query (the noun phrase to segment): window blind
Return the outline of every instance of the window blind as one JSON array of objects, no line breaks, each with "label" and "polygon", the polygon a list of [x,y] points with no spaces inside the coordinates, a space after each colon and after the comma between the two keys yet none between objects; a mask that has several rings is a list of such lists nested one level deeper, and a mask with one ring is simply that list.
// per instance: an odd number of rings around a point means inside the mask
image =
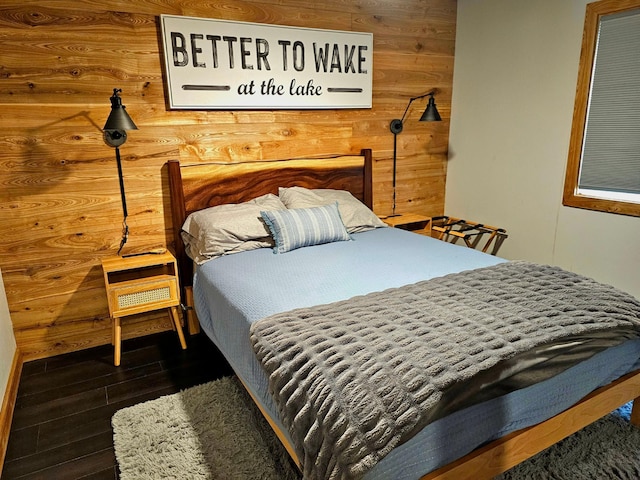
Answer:
[{"label": "window blind", "polygon": [[583,145],[578,188],[640,194],[640,8],[625,13],[605,16],[601,18],[596,51]]}]

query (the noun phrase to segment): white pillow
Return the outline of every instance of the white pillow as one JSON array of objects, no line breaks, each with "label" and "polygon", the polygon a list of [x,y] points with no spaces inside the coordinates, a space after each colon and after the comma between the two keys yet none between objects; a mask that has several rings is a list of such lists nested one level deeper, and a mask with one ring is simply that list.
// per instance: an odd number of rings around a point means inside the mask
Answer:
[{"label": "white pillow", "polygon": [[279,198],[287,208],[308,208],[332,204],[338,201],[338,209],[343,222],[349,233],[356,233],[381,227],[388,227],[370,209],[356,198],[349,192],[345,190],[323,189],[309,189],[302,187],[288,187],[290,188],[279,187]]},{"label": "white pillow", "polygon": [[274,243],[269,231],[262,218],[260,212],[272,210],[285,210],[286,207],[275,194],[267,194],[244,203],[219,205],[201,210],[193,213],[188,216],[182,228],[182,235],[187,255],[198,264],[220,256],[258,248],[273,247]]}]

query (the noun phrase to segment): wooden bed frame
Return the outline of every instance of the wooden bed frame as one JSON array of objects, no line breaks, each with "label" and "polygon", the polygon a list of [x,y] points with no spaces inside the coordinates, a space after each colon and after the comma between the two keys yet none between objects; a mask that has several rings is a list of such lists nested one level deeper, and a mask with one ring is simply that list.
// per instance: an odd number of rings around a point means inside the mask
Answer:
[{"label": "wooden bed frame", "polygon": [[187,316],[188,330],[190,334],[199,333],[199,324],[193,310],[192,286],[193,264],[186,254],[181,235],[181,228],[190,213],[205,208],[223,204],[244,202],[268,193],[278,194],[278,187],[299,186],[309,188],[326,188],[347,190],[372,209],[372,153],[370,149],[362,149],[359,155],[346,155],[305,159],[271,160],[236,163],[211,163],[184,165],[175,160],[167,162],[168,168],[175,255],[177,259],[180,272],[180,284],[183,288],[183,303]]},{"label": "wooden bed frame", "polygon": [[[348,155],[320,158],[246,162],[237,164],[217,163],[182,165],[177,161],[169,161],[168,165],[175,250],[183,288],[190,334],[200,330],[192,308],[192,262],[186,255],[180,233],[182,225],[189,214],[200,209],[221,204],[243,202],[267,193],[277,194],[278,187],[301,186],[308,188],[328,188],[348,190],[372,209],[372,151],[366,148],[358,155]],[[423,476],[421,480],[488,480],[518,464],[609,413],[623,404],[640,397],[640,369],[596,390],[567,410],[541,423],[512,433],[475,450],[462,458]],[[293,450],[267,413],[262,411],[297,465],[301,465]],[[640,402],[634,402],[631,419],[632,424],[640,427]]]}]

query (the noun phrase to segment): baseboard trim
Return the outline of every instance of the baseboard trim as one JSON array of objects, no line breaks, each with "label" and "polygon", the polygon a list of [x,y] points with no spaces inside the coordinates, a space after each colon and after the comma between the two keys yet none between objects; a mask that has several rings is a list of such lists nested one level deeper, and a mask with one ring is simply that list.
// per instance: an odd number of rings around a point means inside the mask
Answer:
[{"label": "baseboard trim", "polygon": [[7,386],[1,408],[0,413],[0,475],[2,474],[8,443],[13,414],[15,406],[22,369],[23,363],[23,358],[19,349],[16,349],[12,363]]}]

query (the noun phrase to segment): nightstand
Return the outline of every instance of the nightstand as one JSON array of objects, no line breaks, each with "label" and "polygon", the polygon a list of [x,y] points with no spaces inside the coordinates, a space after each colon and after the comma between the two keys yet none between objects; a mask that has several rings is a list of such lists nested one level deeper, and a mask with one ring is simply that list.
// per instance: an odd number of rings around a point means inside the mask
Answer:
[{"label": "nightstand", "polygon": [[380,217],[383,222],[392,227],[403,229],[426,235],[431,235],[431,217],[418,214],[408,213],[398,214],[392,216],[384,217]]},{"label": "nightstand", "polygon": [[177,263],[175,258],[168,250],[161,253],[149,253],[124,257],[116,256],[103,259],[102,264],[110,316],[113,322],[112,341],[114,348],[114,365],[119,367],[121,355],[121,317],[167,308],[172,324],[178,335],[182,349],[187,349],[178,310],[180,299]]}]

